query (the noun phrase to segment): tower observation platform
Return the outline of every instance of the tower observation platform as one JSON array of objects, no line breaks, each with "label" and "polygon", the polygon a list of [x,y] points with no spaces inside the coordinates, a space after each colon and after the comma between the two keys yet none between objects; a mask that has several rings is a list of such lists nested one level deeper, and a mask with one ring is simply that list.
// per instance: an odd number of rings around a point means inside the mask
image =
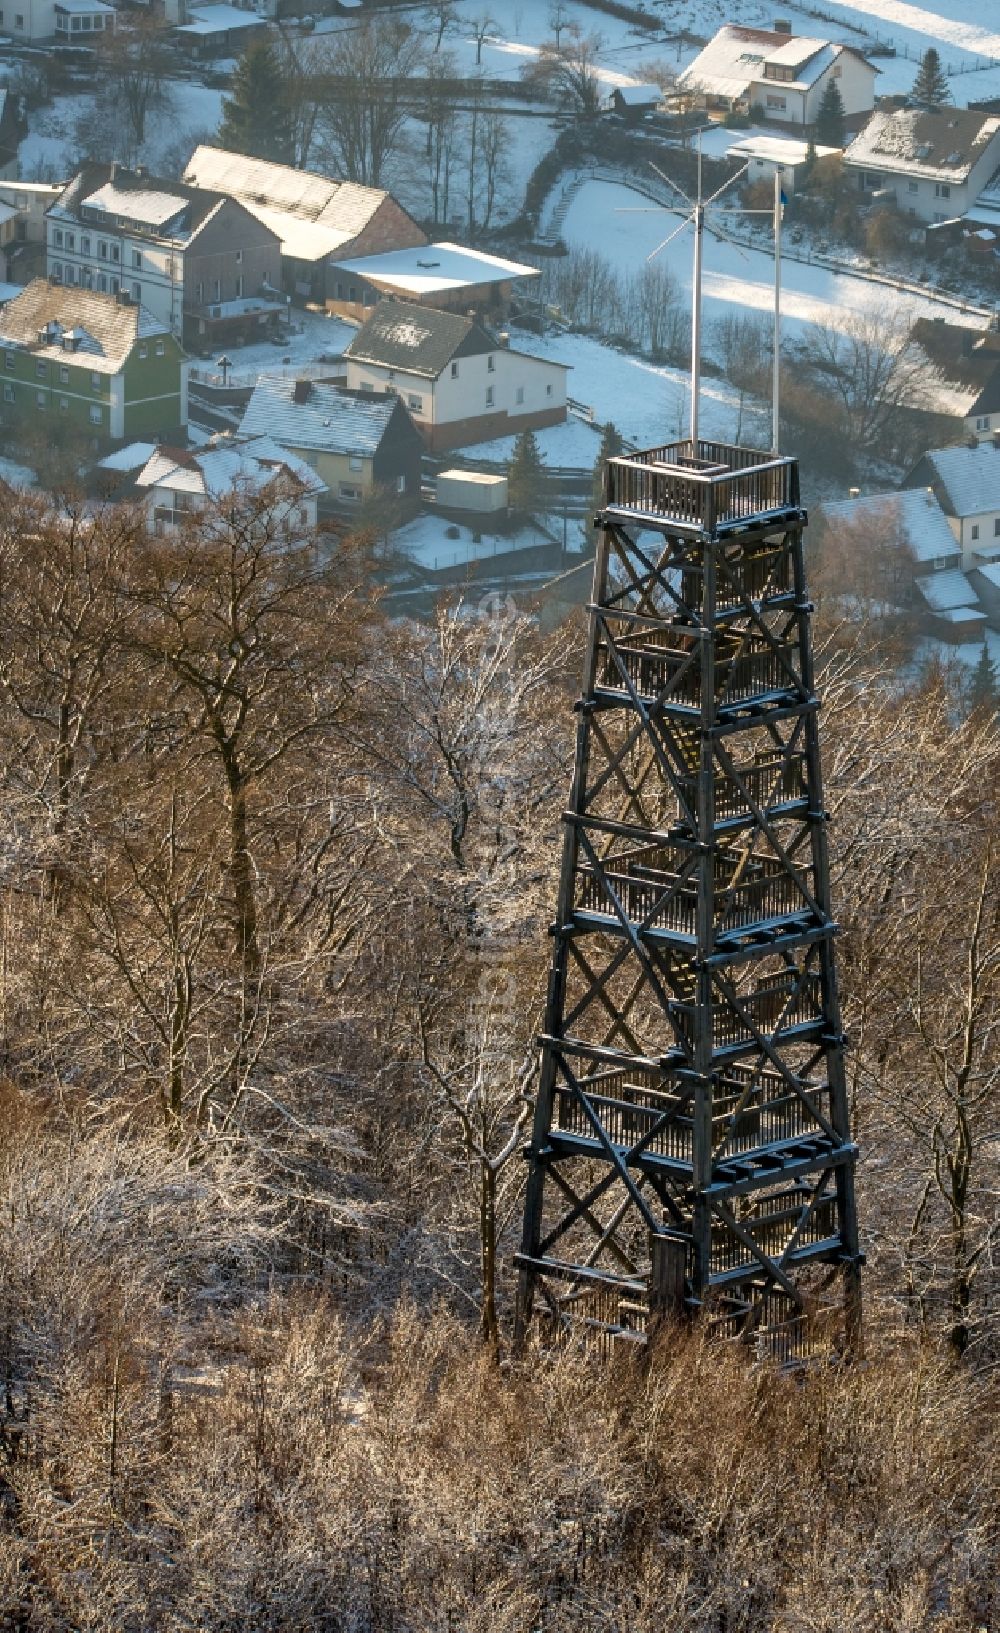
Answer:
[{"label": "tower observation platform", "polygon": [[854,1194],[855,1147],[849,1128],[820,761],[797,462],[755,450],[700,440],[678,442],[609,461],[606,471],[572,785],[567,811],[519,1270],[517,1338],[534,1323],[553,1336],[580,1331],[600,1342],[645,1342],[659,1322],[699,1311],[710,1325],[780,1359],[857,1349],[860,1341],[860,1262]]}]

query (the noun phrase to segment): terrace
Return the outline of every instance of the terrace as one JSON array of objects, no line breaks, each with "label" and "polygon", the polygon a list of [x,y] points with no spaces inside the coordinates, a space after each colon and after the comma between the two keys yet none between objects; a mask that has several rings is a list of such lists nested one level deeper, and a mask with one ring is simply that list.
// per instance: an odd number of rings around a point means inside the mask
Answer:
[{"label": "terrace", "polygon": [[796,460],[721,442],[684,440],[609,460],[605,509],[612,517],[641,518],[659,527],[669,523],[681,530],[713,536],[722,530],[775,519],[799,510],[799,480]]}]

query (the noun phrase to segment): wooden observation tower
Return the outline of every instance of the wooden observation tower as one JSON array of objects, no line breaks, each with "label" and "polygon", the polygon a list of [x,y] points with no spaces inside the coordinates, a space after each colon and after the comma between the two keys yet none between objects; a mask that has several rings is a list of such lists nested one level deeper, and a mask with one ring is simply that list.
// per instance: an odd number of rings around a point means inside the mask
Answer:
[{"label": "wooden observation tower", "polygon": [[695,438],[608,462],[572,787],[568,810],[519,1270],[517,1336],[534,1320],[552,1335],[581,1330],[598,1338],[644,1340],[658,1320],[687,1311],[783,1360],[819,1350],[855,1352],[860,1344],[860,1266],[841,1022],[837,995],[814,679],[802,555],[803,512],[796,460]]}]

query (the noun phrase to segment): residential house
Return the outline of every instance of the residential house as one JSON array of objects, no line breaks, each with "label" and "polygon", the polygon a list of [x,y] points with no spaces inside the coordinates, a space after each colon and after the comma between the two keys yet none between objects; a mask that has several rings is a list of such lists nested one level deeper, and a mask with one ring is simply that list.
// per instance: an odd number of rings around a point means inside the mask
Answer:
[{"label": "residential house", "polygon": [[802,128],[814,125],[824,93],[831,81],[838,86],[848,127],[856,127],[873,110],[876,69],[856,47],[818,38],[795,36],[787,29],[762,29],[725,24],[677,79],[677,90],[698,96],[708,108],[745,112],[757,106],[764,110],[769,122]]},{"label": "residential house", "polygon": [[14,224],[2,243],[7,266],[0,257],[0,270],[8,278],[23,284],[46,272],[46,214],[63,193],[66,183],[50,184],[2,179],[0,183],[0,204],[13,213],[5,219]]},{"label": "residential house", "polygon": [[331,258],[327,307],[339,315],[364,321],[381,298],[388,297],[445,310],[455,310],[467,315],[474,313],[485,321],[502,322],[509,316],[514,285],[541,278],[537,268],[448,242],[439,242],[344,259]]},{"label": "residential house", "polygon": [[187,422],[187,364],[179,343],[165,324],[121,294],[117,297],[36,279],[0,311],[0,353],[2,357],[2,413],[4,426],[22,433],[65,424],[85,433],[97,442],[181,433]]},{"label": "residential house", "polygon": [[904,550],[909,559],[913,584],[921,599],[925,621],[931,632],[948,641],[963,642],[980,638],[986,622],[973,581],[962,570],[962,550],[934,491],[929,487],[913,487],[897,492],[862,497],[821,506],[820,514],[826,526],[850,529],[870,549],[884,552]]},{"label": "residential house", "polygon": [[220,503],[262,501],[270,505],[276,530],[297,538],[316,530],[318,498],[327,491],[325,483],[307,462],[266,435],[250,437],[222,437],[203,448],[181,449],[165,446],[156,448],[134,479],[136,488],[146,501],[150,525],[159,534],[169,533],[212,511]]},{"label": "residential house", "polygon": [[908,479],[908,485],[922,485],[932,489],[948,522],[952,534],[961,552],[961,565],[964,572],[1000,559],[1000,439],[1000,435],[989,440],[929,451],[917,464]]},{"label": "residential house", "polygon": [[978,441],[991,440],[1000,432],[1000,363],[996,363],[993,371],[969,408],[964,419],[964,428],[968,435]]},{"label": "residential house", "polygon": [[736,141],[728,150],[727,157],[745,162],[748,166],[745,180],[749,184],[764,182],[772,186],[775,174],[780,173],[782,190],[788,198],[795,192],[797,185],[802,185],[805,173],[811,165],[816,173],[821,173],[841,152],[840,148],[811,144],[799,138],[768,135],[752,135]]},{"label": "residential house", "polygon": [[334,258],[354,257],[425,244],[428,236],[387,192],[260,160],[207,145],[197,147],[183,174],[185,182],[236,198],[280,238],[284,287],[298,299],[324,304],[331,295],[331,264]]},{"label": "residential house", "polygon": [[94,44],[115,27],[116,8],[102,0],[2,0],[0,7],[0,32],[11,37],[16,44],[54,43],[80,45]]},{"label": "residential house", "polygon": [[843,153],[844,171],[868,202],[893,204],[902,214],[932,225],[963,217],[1000,165],[1000,119],[972,109],[938,107],[880,110]]},{"label": "residential house", "polygon": [[189,344],[211,349],[273,329],[286,308],[280,292],[280,244],[276,235],[238,202],[219,193],[155,177],[119,165],[87,163],[47,213],[47,270],[58,281],[113,294],[122,289]]},{"label": "residential house", "polygon": [[563,422],[567,412],[566,385],[567,366],[508,347],[500,338],[471,318],[403,302],[383,301],[345,350],[348,387],[366,393],[399,395],[434,452]]},{"label": "residential house", "polygon": [[419,506],[423,441],[402,403],[394,396],[373,397],[327,383],[264,375],[258,380],[240,425],[240,437],[271,436],[312,468],[325,485],[335,506],[351,509],[383,492],[391,495],[406,508]]}]

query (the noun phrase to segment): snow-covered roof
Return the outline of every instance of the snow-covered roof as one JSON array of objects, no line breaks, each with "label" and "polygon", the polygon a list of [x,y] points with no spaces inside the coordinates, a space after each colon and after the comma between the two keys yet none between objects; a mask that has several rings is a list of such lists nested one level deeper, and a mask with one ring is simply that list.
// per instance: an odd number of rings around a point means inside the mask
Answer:
[{"label": "snow-covered roof", "polygon": [[768,63],[794,70],[796,79],[776,81],[782,88],[801,89],[811,86],[842,53],[849,52],[870,68],[873,76],[877,71],[855,48],[815,38],[792,36],[782,32],[726,24],[678,77],[678,86],[729,99],[737,99],[746,95],[751,86],[765,82],[764,66]]},{"label": "snow-covered roof", "polygon": [[146,464],[156,450],[156,444],[147,442],[133,442],[108,454],[97,462],[99,468],[119,472],[127,472],[138,469]]},{"label": "snow-covered roof", "polygon": [[955,625],[974,623],[981,624],[984,620],[985,614],[977,606],[965,606],[956,608],[935,609],[935,615],[939,620]]},{"label": "snow-covered roof", "polygon": [[[35,356],[67,364],[77,362],[95,372],[115,375],[122,369],[138,339],[168,335],[169,327],[142,306],[121,303],[113,296],[75,286],[62,286],[40,278],[25,287],[0,313],[0,345],[12,345],[31,351]],[[75,336],[75,347],[64,346],[64,337]]]},{"label": "snow-covered roof", "polygon": [[938,614],[947,613],[957,609],[975,609],[977,600],[975,591],[967,576],[956,568],[926,575],[916,580],[917,587],[929,607]]},{"label": "snow-covered roof", "polygon": [[887,542],[898,539],[907,545],[918,563],[925,563],[960,554],[960,547],[951,530],[946,516],[933,492],[927,488],[915,488],[897,492],[861,497],[822,506],[822,513],[827,520],[837,520],[848,525],[864,523],[870,527],[874,541]]},{"label": "snow-covered roof", "polygon": [[189,201],[187,196],[153,189],[145,190],[134,187],[120,188],[110,181],[79,200],[80,205],[104,212],[110,216],[119,216],[154,227],[162,227],[185,209]]},{"label": "snow-covered roof", "polygon": [[0,225],[4,224],[9,221],[17,217],[20,213],[16,207],[7,204],[0,201]]},{"label": "snow-covered roof", "polygon": [[626,106],[637,107],[645,107],[656,106],[662,99],[664,94],[660,86],[652,83],[617,86],[612,92],[612,97]]},{"label": "snow-covered roof", "polygon": [[178,26],[176,31],[194,36],[210,36],[220,32],[260,26],[262,20],[258,14],[216,0],[212,4],[201,7],[189,7],[190,22]]},{"label": "snow-covered roof", "polygon": [[925,458],[934,478],[944,491],[943,506],[947,513],[957,517],[968,517],[1000,511],[1000,450],[989,439],[972,447],[964,445],[929,451]]},{"label": "snow-covered roof", "polygon": [[241,436],[273,435],[276,440],[293,448],[338,454],[375,455],[395,410],[406,414],[393,394],[378,395],[359,393],[326,383],[298,381],[281,376],[263,376],[258,380],[240,426]]},{"label": "snow-covered roof", "polygon": [[[809,154],[809,143],[792,137],[787,138],[763,135],[757,135],[736,141],[728,150],[729,156],[764,159],[771,163],[792,166],[804,164]],[[816,158],[823,158],[837,154],[841,150],[835,147],[814,145],[813,152]]]},{"label": "snow-covered roof", "polygon": [[991,562],[993,563],[986,563],[978,564],[975,570],[994,587],[1000,589],[1000,563]]},{"label": "snow-covered roof", "polygon": [[536,278],[541,275],[536,268],[449,242],[440,242],[335,262],[337,269],[360,276],[407,294],[426,294],[523,278]]},{"label": "snow-covered roof", "polygon": [[[1000,132],[1000,118],[969,109],[943,108],[906,108],[876,112],[865,128],[846,149],[843,159],[851,165],[953,183],[962,183]],[[1000,161],[1000,141],[995,150]]]},{"label": "snow-covered roof", "polygon": [[136,486],[143,488],[162,487],[200,497],[217,498],[234,490],[259,493],[278,478],[291,476],[303,491],[316,494],[327,491],[326,486],[308,464],[267,434],[243,439],[224,439],[200,449],[180,451],[168,448],[156,448],[136,478]]},{"label": "snow-covered roof", "polygon": [[85,15],[114,14],[116,7],[104,3],[104,0],[56,0],[55,7],[55,12],[70,15]]},{"label": "snow-covered roof", "polygon": [[[197,147],[184,171],[184,182],[234,197],[281,238],[283,256],[313,262],[349,246],[369,223],[389,196],[383,190],[366,187],[202,144]],[[414,236],[422,236],[415,225]]]}]

